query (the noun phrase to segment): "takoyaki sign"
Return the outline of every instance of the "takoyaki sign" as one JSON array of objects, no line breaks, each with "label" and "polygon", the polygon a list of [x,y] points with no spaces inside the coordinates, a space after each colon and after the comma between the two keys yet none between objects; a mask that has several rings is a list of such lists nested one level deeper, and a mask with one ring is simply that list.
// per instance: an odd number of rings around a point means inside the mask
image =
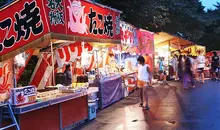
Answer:
[{"label": "takoyaki sign", "polygon": [[87,0],[45,0],[46,10],[46,14],[48,18],[48,22],[50,27],[51,32],[53,32],[77,36],[81,36],[95,38],[111,39],[115,39],[120,40],[120,12],[117,11],[113,9],[111,9]]},{"label": "takoyaki sign", "polygon": [[35,40],[43,35],[48,32],[48,29],[45,23],[46,23],[46,17],[44,17],[43,9],[43,5],[41,1],[39,0],[21,0],[5,9],[0,12],[0,41],[0,56],[6,54],[19,48],[25,45],[30,42],[34,41]]},{"label": "takoyaki sign", "polygon": [[115,11],[92,3],[84,0],[66,0],[66,9],[67,29],[68,34],[73,34],[83,36],[93,37],[97,38],[101,38],[116,39],[120,40],[120,13]]},{"label": "takoyaki sign", "polygon": [[[31,48],[26,44],[34,44],[31,46],[41,43],[34,43],[38,39],[43,38],[44,35],[50,33],[51,39],[53,39],[53,33],[69,36],[74,36],[86,38],[91,39],[96,38],[96,41],[99,41],[99,39],[120,40],[120,12],[114,9],[109,8],[92,2],[88,0],[17,0],[17,2],[11,5],[4,9],[0,13],[0,52],[0,57],[2,60],[2,56],[16,50],[17,53]],[[66,40],[61,37],[60,40]],[[42,42],[40,39],[38,42]],[[24,49],[20,48],[24,47]]]}]

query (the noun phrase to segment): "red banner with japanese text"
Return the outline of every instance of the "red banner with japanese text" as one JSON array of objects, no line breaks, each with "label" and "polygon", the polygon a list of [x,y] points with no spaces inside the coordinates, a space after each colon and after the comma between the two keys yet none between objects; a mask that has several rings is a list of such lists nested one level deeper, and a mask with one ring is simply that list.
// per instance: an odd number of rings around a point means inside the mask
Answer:
[{"label": "red banner with japanese text", "polygon": [[102,7],[94,4],[85,0],[65,0],[66,8],[65,8],[67,24],[67,33],[70,34],[82,36],[94,37],[97,38],[116,39],[120,40],[120,20],[119,22],[120,17],[120,13],[107,8]]},{"label": "red banner with japanese text", "polygon": [[93,38],[112,39],[120,40],[120,12],[114,10],[94,3],[86,0],[46,0],[44,1],[48,22],[52,33],[53,32],[77,36],[81,36]]},{"label": "red banner with japanese text", "polygon": [[44,14],[42,1],[40,0],[20,0],[18,1],[12,5],[1,11],[0,12],[0,42],[0,56],[1,56],[17,49],[39,38],[45,34],[49,32],[46,22],[46,18]]},{"label": "red banner with japanese text", "polygon": [[67,28],[66,30],[67,26],[65,25],[67,25],[65,13],[65,8],[67,8],[64,4],[65,0],[43,0],[45,9],[45,14],[47,18],[47,24],[48,24],[50,28],[50,32],[60,33],[62,34],[66,34]]},{"label": "red banner with japanese text", "polygon": [[120,24],[120,30],[121,38],[122,50],[127,51],[138,46],[138,42],[137,31],[138,29],[132,25],[129,24],[123,21],[121,21]]},{"label": "red banner with japanese text", "polygon": [[139,42],[138,46],[138,50],[140,54],[152,54],[154,51],[154,34],[151,32],[144,30],[140,29],[139,31],[138,29],[138,38]]},{"label": "red banner with japanese text", "polygon": [[0,20],[0,33],[2,34],[0,37],[0,56],[12,51],[16,50],[29,43],[34,41],[47,33],[52,32],[69,35],[80,36],[94,38],[109,39],[120,40],[120,12],[116,10],[85,0],[23,0],[19,0],[0,12],[1,17]]}]

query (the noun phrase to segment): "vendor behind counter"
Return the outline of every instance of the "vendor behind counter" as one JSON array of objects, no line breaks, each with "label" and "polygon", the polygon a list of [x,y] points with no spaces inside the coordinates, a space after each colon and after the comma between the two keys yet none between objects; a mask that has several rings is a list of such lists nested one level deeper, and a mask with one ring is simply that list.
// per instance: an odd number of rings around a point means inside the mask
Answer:
[{"label": "vendor behind counter", "polygon": [[67,65],[66,65],[64,73],[61,72],[56,74],[56,84],[61,84],[67,86],[68,86],[72,84],[72,74],[71,69],[69,64]]},{"label": "vendor behind counter", "polygon": [[66,80],[65,85],[68,86],[72,84],[72,75],[70,65],[68,65],[70,64],[66,65],[66,68],[64,72],[66,77]]}]

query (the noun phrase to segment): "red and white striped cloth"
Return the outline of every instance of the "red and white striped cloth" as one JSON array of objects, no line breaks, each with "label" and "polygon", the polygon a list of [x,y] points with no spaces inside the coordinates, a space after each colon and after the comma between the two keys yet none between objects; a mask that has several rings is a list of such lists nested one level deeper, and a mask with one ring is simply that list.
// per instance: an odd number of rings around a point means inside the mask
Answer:
[{"label": "red and white striped cloth", "polygon": [[[41,53],[37,64],[33,73],[30,81],[30,85],[34,85],[39,89],[43,88],[48,85],[50,85],[52,84],[51,79],[52,81],[52,55],[48,53]],[[54,60],[55,64],[57,62],[54,67],[55,71],[55,75],[57,72],[59,67],[63,69],[65,66],[65,64],[69,64],[70,62],[74,62],[77,57],[81,57],[81,56],[83,49],[82,47],[88,51],[92,51],[93,49],[93,48],[89,43],[85,43],[83,47],[81,42],[74,42],[76,43],[69,44],[62,47],[56,50],[55,51],[55,56]],[[90,60],[90,64],[88,68],[87,69],[89,70],[95,66],[94,59],[94,54],[92,54]]]},{"label": "red and white striped cloth", "polygon": [[52,74],[52,55],[48,53],[41,53],[37,64],[31,77],[30,83],[31,85],[35,85],[38,89],[44,88],[46,85],[49,79]]}]

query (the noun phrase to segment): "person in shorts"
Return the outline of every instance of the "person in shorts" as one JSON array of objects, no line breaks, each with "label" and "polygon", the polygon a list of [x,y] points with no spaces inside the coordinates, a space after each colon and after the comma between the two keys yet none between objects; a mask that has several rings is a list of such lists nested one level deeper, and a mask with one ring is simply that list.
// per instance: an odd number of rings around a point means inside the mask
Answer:
[{"label": "person in shorts", "polygon": [[146,110],[149,110],[150,109],[148,103],[147,87],[149,82],[149,65],[145,64],[145,60],[143,56],[139,56],[137,60],[138,62],[138,82],[137,84],[140,89],[140,96],[141,100],[140,107],[142,107]]},{"label": "person in shorts", "polygon": [[196,51],[198,52],[198,56],[196,60],[197,62],[197,77],[196,75],[198,82],[199,80],[199,76],[201,75],[203,85],[204,83],[204,71],[206,60],[204,56],[202,55],[202,51],[200,50]]}]

